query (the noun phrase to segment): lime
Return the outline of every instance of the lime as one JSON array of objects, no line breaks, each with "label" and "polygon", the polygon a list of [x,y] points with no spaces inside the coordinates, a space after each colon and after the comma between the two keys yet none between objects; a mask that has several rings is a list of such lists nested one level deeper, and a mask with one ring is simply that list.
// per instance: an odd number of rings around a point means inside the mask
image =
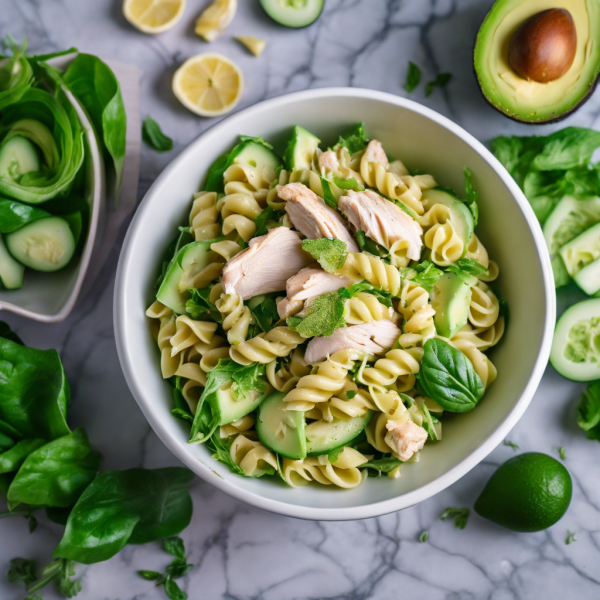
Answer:
[{"label": "lime", "polygon": [[507,528],[519,532],[531,532],[543,530],[555,524],[565,513],[570,503],[572,495],[572,482],[569,472],[559,461],[543,453],[524,453],[509,460],[499,467],[492,476],[473,507],[479,515]]}]

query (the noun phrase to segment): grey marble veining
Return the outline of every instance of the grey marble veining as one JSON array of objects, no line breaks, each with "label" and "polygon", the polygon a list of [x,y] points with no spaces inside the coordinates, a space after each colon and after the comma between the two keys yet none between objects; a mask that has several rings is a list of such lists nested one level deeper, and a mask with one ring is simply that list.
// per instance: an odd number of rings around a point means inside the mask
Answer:
[{"label": "grey marble veining", "polygon": [[[462,532],[438,518],[446,506],[470,506],[496,466],[514,454],[510,447],[501,446],[454,486],[416,507],[377,519],[343,523],[303,522],[262,512],[232,499],[198,479],[193,486],[195,509],[193,524],[183,533],[194,569],[181,583],[191,599],[281,600],[331,598],[349,600],[406,598],[511,600],[568,599],[594,600],[600,597],[600,444],[587,440],[576,424],[576,406],[582,386],[564,380],[549,368],[530,408],[509,437],[524,451],[534,450],[556,455],[558,446],[566,446],[566,463],[574,479],[574,499],[566,516],[554,528],[535,534],[514,534],[474,516]],[[403,86],[409,59],[421,66],[425,83],[442,70],[454,73],[450,85],[425,99],[422,86],[410,96],[453,119],[484,142],[497,134],[547,133],[552,127],[532,128],[510,122],[487,106],[480,96],[473,76],[471,54],[476,30],[490,4],[489,0],[327,0],[325,12],[314,26],[297,32],[277,27],[264,16],[256,0],[241,0],[238,14],[226,34],[208,46],[193,34],[193,21],[207,0],[189,0],[184,18],[172,31],[153,38],[133,30],[121,16],[121,0],[3,0],[0,7],[0,35],[27,36],[31,52],[45,52],[76,46],[85,51],[137,65],[142,71],[142,115],[151,114],[175,141],[175,149],[163,155],[143,148],[139,199],[165,165],[215,121],[198,118],[179,105],[170,92],[170,80],[175,69],[187,57],[208,49],[224,53],[240,63],[248,82],[240,107],[291,91],[324,86],[362,86],[406,96]],[[41,325],[4,315],[30,346],[59,349],[73,390],[72,423],[86,427],[93,445],[104,454],[104,468],[153,467],[177,464],[175,459],[151,431],[128,390],[119,367],[112,328],[112,296],[119,246],[114,247],[91,290],[79,301],[72,315],[61,325]],[[150,600],[164,598],[164,592],[136,576],[136,569],[162,569],[169,561],[157,543],[141,547],[128,547],[109,562],[77,569],[84,585],[81,600]],[[37,532],[30,536],[24,519],[0,520],[0,599],[17,600],[24,596],[18,587],[5,582],[7,560],[15,556],[34,557],[44,564],[56,546],[62,528],[42,520]],[[600,97],[598,93],[564,124],[600,128]],[[234,34],[256,35],[269,40],[264,56],[255,59],[230,37]],[[576,531],[577,543],[565,545],[567,530]],[[430,541],[422,545],[417,537],[427,528]],[[44,598],[58,598],[50,588]]]}]

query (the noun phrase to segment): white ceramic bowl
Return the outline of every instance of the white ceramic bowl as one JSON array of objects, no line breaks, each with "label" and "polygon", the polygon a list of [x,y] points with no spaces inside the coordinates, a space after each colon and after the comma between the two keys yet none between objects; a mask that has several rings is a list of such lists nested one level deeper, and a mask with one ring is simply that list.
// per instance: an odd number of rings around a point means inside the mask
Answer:
[{"label": "white ceramic bowl", "polygon": [[[83,167],[85,171],[85,185],[84,196],[90,208],[88,231],[81,234],[87,235],[85,244],[80,255],[65,268],[53,273],[38,272],[26,269],[23,287],[17,290],[0,290],[0,310],[5,310],[38,321],[48,323],[59,322],[65,319],[72,311],[82,286],[90,261],[98,233],[103,228],[105,216],[105,174],[102,155],[96,136],[86,113],[78,101],[69,91],[65,90],[68,98],[73,105],[85,132],[85,161]],[[73,54],[50,62],[53,66],[65,68],[73,58]]]},{"label": "white ceramic bowl", "polygon": [[[126,237],[118,268],[114,304],[114,324],[119,356],[128,384],[148,421],[169,449],[195,473],[225,492],[252,505],[281,514],[308,519],[340,520],[372,517],[411,506],[446,488],[470,470],[500,443],[523,414],[537,388],[548,359],[555,316],[555,295],[551,269],[542,233],[528,202],[507,172],[482,144],[449,120],[419,104],[381,92],[356,89],[317,89],[279,97],[238,112],[209,130],[187,148],[155,181],[139,208]],[[500,373],[479,406],[469,413],[451,416],[444,424],[444,440],[424,447],[418,463],[404,465],[400,479],[370,478],[357,488],[350,491],[320,487],[288,488],[277,480],[242,478],[211,458],[205,446],[187,444],[189,428],[171,416],[171,387],[161,379],[158,353],[143,312],[153,299],[153,287],[162,255],[177,228],[188,217],[192,195],[200,186],[212,161],[235,144],[237,134],[260,136],[279,144],[285,140],[293,124],[300,124],[332,144],[338,133],[362,120],[370,137],[379,139],[390,154],[403,160],[408,166],[433,174],[440,183],[460,191],[464,190],[463,170],[466,165],[473,171],[475,189],[479,191],[481,217],[477,232],[501,267],[501,276],[495,285],[510,304],[510,322],[503,342],[490,354]]]}]

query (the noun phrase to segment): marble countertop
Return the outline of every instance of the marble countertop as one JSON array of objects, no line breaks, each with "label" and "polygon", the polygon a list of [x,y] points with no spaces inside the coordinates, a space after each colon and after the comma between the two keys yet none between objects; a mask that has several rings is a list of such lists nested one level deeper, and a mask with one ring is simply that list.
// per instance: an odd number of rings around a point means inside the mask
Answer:
[{"label": "marble countertop", "polygon": [[[194,569],[181,583],[191,599],[281,600],[329,598],[355,600],[404,598],[497,600],[573,598],[594,600],[600,597],[600,444],[588,440],[576,424],[576,407],[582,386],[563,380],[549,367],[528,411],[509,436],[524,451],[542,451],[557,457],[557,447],[566,446],[566,462],[575,482],[573,500],[567,515],[550,530],[533,534],[514,534],[472,515],[465,531],[438,519],[447,506],[470,506],[497,465],[515,454],[509,446],[500,446],[483,462],[450,488],[417,506],[381,518],[344,523],[306,522],[269,514],[237,502],[197,478],[192,486],[195,508],[193,523],[183,534]],[[403,86],[409,59],[421,66],[425,83],[444,70],[454,74],[450,85],[425,99],[422,86],[410,96],[454,120],[484,142],[498,134],[547,134],[551,127],[530,128],[507,120],[484,104],[474,81],[471,56],[474,36],[491,0],[327,0],[324,14],[313,27],[296,31],[280,28],[263,16],[257,0],[241,0],[237,17],[224,35],[208,47],[193,34],[193,22],[208,0],[188,0],[185,16],[173,30],[154,38],[133,30],[121,15],[122,0],[3,0],[0,12],[0,35],[11,34],[17,41],[27,36],[32,53],[55,51],[75,45],[83,51],[137,65],[141,71],[141,116],[152,115],[175,141],[174,149],[165,155],[143,148],[139,199],[162,169],[214,121],[193,116],[174,99],[169,82],[175,69],[189,56],[208,49],[225,53],[240,64],[248,82],[240,107],[248,106],[266,98],[311,87],[352,86],[371,88],[406,96]],[[62,324],[44,325],[2,314],[29,345],[60,351],[75,399],[70,413],[73,423],[86,427],[93,446],[104,454],[103,468],[154,467],[178,464],[150,428],[128,390],[118,362],[112,326],[112,297],[115,271],[120,248],[118,243],[106,260],[92,288],[80,298],[71,316]],[[84,585],[81,600],[152,600],[166,597],[163,591],[136,576],[135,570],[162,568],[169,562],[157,543],[141,547],[128,547],[109,562],[77,569]],[[62,529],[43,520],[31,536],[23,519],[0,520],[0,598],[19,600],[24,594],[4,579],[8,562],[13,556],[36,557],[40,564],[48,560],[56,546]],[[600,128],[600,95],[598,91],[589,102],[563,124]],[[231,37],[232,33],[255,35],[269,40],[263,57],[254,58]],[[565,544],[567,529],[576,533],[577,543]],[[422,530],[430,530],[428,543],[417,541]],[[50,588],[43,598],[58,598]]]}]

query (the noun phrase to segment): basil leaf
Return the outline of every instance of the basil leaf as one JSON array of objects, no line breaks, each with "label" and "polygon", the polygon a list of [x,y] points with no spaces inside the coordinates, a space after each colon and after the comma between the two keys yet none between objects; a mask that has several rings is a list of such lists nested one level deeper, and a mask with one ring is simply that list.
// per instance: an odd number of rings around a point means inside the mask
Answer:
[{"label": "basil leaf", "polygon": [[70,434],[41,446],[27,457],[17,473],[8,490],[7,497],[10,503],[15,504],[21,503],[36,506],[72,507],[82,493],[92,481],[98,472],[101,455],[91,449],[87,435],[81,427]]},{"label": "basil leaf", "polygon": [[302,241],[302,249],[311,254],[324,270],[331,273],[337,272],[344,264],[347,254],[347,247],[346,243],[338,239],[320,238],[318,239],[306,239]]},{"label": "basil leaf", "polygon": [[377,459],[372,460],[359,466],[360,469],[369,469],[374,471],[376,476],[380,476],[384,473],[389,473],[402,464],[403,463],[399,459],[392,456],[384,456],[384,457]]},{"label": "basil leaf", "polygon": [[163,544],[164,550],[177,558],[185,559],[185,549],[184,544],[182,539],[178,537],[173,537],[164,540]]},{"label": "basil leaf", "polygon": [[429,97],[437,86],[441,88],[446,87],[453,77],[451,73],[447,72],[443,72],[438,74],[435,80],[431,81],[426,84],[425,91],[425,96]]},{"label": "basil leaf", "polygon": [[430,339],[425,343],[420,372],[417,376],[426,393],[444,409],[450,412],[466,412],[471,410],[475,407],[485,391],[484,385],[469,359],[461,352],[442,340],[436,339]]},{"label": "basil leaf", "polygon": [[407,74],[405,86],[405,90],[410,93],[416,89],[420,83],[422,74],[420,69],[417,65],[410,61],[409,60]]},{"label": "basil leaf", "polygon": [[59,357],[55,350],[40,350],[26,347],[4,338],[0,338],[0,419],[23,438],[35,438],[54,439],[69,434],[70,430],[66,422],[66,412],[70,397],[69,386]]},{"label": "basil leaf", "polygon": [[170,151],[173,147],[173,140],[163,133],[159,125],[152,117],[148,116],[143,122],[142,127],[142,138],[150,147],[159,152],[163,152]]},{"label": "basil leaf", "polygon": [[186,469],[174,467],[154,470],[132,469],[121,471],[110,471],[99,474],[83,493],[74,507],[68,519],[64,535],[55,553],[55,557],[71,559],[85,564],[90,564],[107,560],[116,554],[127,544],[142,544],[178,534],[190,523],[193,508],[191,498],[186,487],[193,478],[193,474]]},{"label": "basil leaf", "polygon": [[118,198],[121,186],[126,147],[126,138],[127,118],[118,80],[110,68],[102,61],[98,57],[82,53],[75,58],[64,74],[63,79],[69,89],[84,106],[103,144],[104,151],[113,165],[115,173],[115,193]]}]

